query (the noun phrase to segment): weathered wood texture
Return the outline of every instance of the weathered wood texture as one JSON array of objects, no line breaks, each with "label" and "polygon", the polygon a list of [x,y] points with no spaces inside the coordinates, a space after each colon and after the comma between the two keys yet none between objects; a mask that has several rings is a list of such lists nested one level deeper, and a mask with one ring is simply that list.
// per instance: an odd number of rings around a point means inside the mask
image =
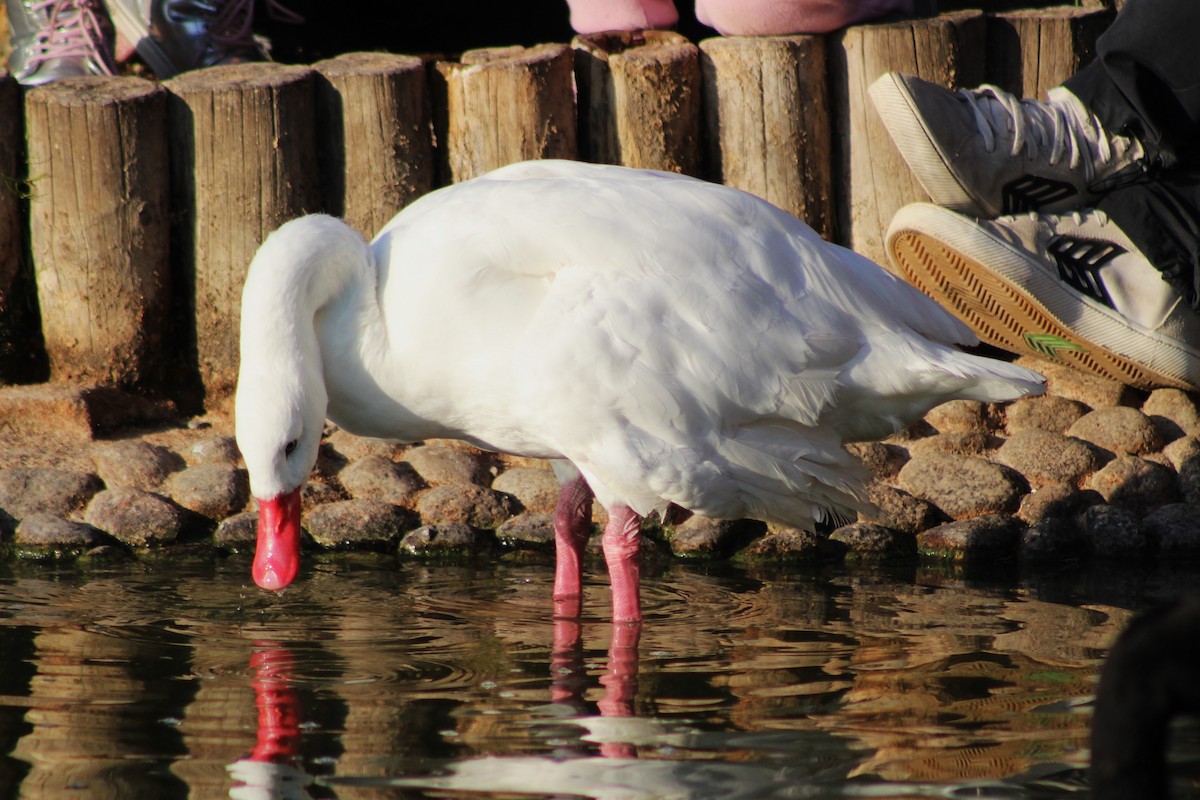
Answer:
[{"label": "weathered wood texture", "polygon": [[680,34],[664,31],[646,31],[637,33],[620,32],[578,36],[573,41],[578,102],[579,149],[581,157],[589,161],[678,172],[695,176],[701,176],[700,115],[701,102],[699,49]]},{"label": "weathered wood texture", "polygon": [[24,155],[21,148],[23,115],[20,89],[15,79],[0,69],[0,383],[22,383],[45,378],[44,351],[33,283],[28,263],[23,254],[24,220],[21,198],[26,191]]},{"label": "weathered wood texture", "polygon": [[434,170],[425,63],[418,57],[376,53],[349,53],[313,64],[317,74],[317,140],[321,167],[324,210],[341,218],[370,238],[402,208],[433,188]]},{"label": "weathered wood texture", "polygon": [[818,36],[791,36],[783,37],[721,37],[706,40],[700,43],[709,178],[754,193],[799,217],[824,236],[833,236],[830,108],[826,81],[826,39]]},{"label": "weathered wood texture", "polygon": [[321,209],[315,137],[313,70],[303,67],[261,63],[222,66],[184,73],[164,84],[170,93],[171,179],[179,273],[185,283],[185,319],[195,323],[189,337],[206,398],[226,398],[236,385],[241,290],[250,261],[266,235],[288,220]]},{"label": "weathered wood texture", "polygon": [[141,79],[92,77],[63,80],[30,90],[25,98],[29,169],[30,240],[45,341],[53,379],[142,387],[155,386],[163,377],[161,369],[167,359],[165,328],[170,298],[169,229],[167,175],[166,95],[156,84]]},{"label": "weathered wood texture", "polygon": [[979,12],[961,11],[926,19],[854,26],[844,30],[833,43],[830,61],[830,80],[834,94],[837,185],[841,192],[838,202],[839,241],[881,264],[888,263],[881,238],[896,210],[908,203],[928,199],[889,137],[868,96],[867,87],[884,72],[893,71],[914,75],[950,88],[974,87],[983,81],[986,17]]},{"label": "weathered wood texture", "polygon": [[1057,86],[1095,56],[1096,41],[1113,19],[1113,12],[1105,8],[1061,7],[1019,10],[996,15],[988,19],[987,36],[987,61],[988,81],[1021,97],[1044,99],[1048,89]]},{"label": "weathered wood texture", "polygon": [[573,80],[573,58],[570,46],[550,43],[529,48],[515,47],[474,50],[464,53],[460,62],[437,62],[434,77],[434,115],[441,183],[461,182],[501,166],[528,159],[549,158],[574,159],[578,152]]}]

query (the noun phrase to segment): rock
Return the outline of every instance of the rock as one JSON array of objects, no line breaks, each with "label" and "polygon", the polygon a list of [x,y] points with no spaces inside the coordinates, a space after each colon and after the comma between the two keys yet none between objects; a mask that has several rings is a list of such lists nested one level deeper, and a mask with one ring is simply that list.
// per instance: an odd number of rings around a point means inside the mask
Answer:
[{"label": "rock", "polygon": [[97,529],[85,523],[68,520],[54,514],[36,513],[25,517],[17,527],[13,541],[21,550],[30,549],[40,553],[51,553],[57,556],[66,555],[77,556],[95,547],[103,545],[109,540]]},{"label": "rock", "polygon": [[393,441],[367,437],[359,437],[337,428],[329,434],[324,442],[349,462],[353,462],[367,457],[374,456],[395,460],[402,458],[405,446]]},{"label": "rock", "polygon": [[54,383],[0,387],[0,431],[23,436],[44,436],[64,441],[87,442],[104,433],[114,431],[136,423],[163,422],[175,418],[177,411],[168,403],[154,401],[110,387]]},{"label": "rock", "polygon": [[982,402],[962,399],[957,399],[940,404],[929,411],[923,419],[941,434],[954,433],[985,433],[987,429],[985,407]]},{"label": "rock", "polygon": [[127,487],[149,492],[157,489],[171,473],[185,468],[186,462],[179,454],[165,447],[151,444],[140,440],[133,439],[106,443],[93,449],[92,456],[98,474],[108,488]]},{"label": "rock", "polygon": [[877,480],[887,480],[893,478],[909,459],[908,451],[903,447],[897,445],[880,442],[858,442],[847,444],[846,449],[860,460]]},{"label": "rock", "polygon": [[316,543],[324,549],[351,550],[390,550],[401,537],[415,522],[410,512],[398,506],[386,502],[371,500],[346,500],[329,503],[313,509],[304,516],[305,528]]},{"label": "rock", "polygon": [[872,523],[855,523],[837,528],[830,536],[830,541],[843,548],[847,559],[882,560],[903,560],[917,557],[917,540],[914,534]]},{"label": "rock", "polygon": [[256,545],[257,533],[258,514],[256,510],[243,512],[227,517],[219,523],[213,535],[213,543],[216,547],[235,552],[253,552]]},{"label": "rock", "polygon": [[735,559],[739,561],[769,561],[775,563],[795,563],[834,560],[839,556],[839,549],[830,543],[827,538],[812,532],[789,527],[770,530],[764,535],[736,554]]},{"label": "rock", "polygon": [[306,511],[311,510],[325,504],[351,499],[341,489],[330,484],[325,480],[319,477],[314,477],[306,482],[303,486],[301,492],[302,509]]},{"label": "rock", "polygon": [[512,497],[472,483],[435,486],[423,494],[416,505],[422,521],[428,524],[447,522],[464,522],[478,528],[493,529],[515,514],[515,504]]},{"label": "rock", "polygon": [[1087,555],[1090,549],[1087,537],[1082,529],[1074,521],[1052,516],[1048,516],[1038,520],[1022,531],[1018,546],[1019,555],[1023,561],[1059,564],[1064,560],[1081,558]]},{"label": "rock", "polygon": [[1006,431],[1010,436],[1024,430],[1033,428],[1058,433],[1063,433],[1089,410],[1087,406],[1077,401],[1055,395],[1046,395],[1020,398],[1008,406],[1006,416]]},{"label": "rock", "polygon": [[1124,455],[1115,459],[1093,475],[1088,483],[1089,487],[1099,492],[1109,504],[1129,506],[1133,508],[1148,509],[1176,501],[1179,497],[1176,476],[1168,467],[1129,455]]},{"label": "rock", "polygon": [[88,505],[84,517],[85,521],[131,547],[147,547],[167,544],[176,540],[184,528],[185,518],[183,510],[160,496],[138,489],[118,486],[101,492],[94,497]]},{"label": "rock", "polygon": [[174,474],[162,485],[162,492],[180,506],[211,520],[218,521],[245,509],[250,497],[248,478],[245,470],[225,464],[200,464]]},{"label": "rock", "polygon": [[482,534],[463,522],[443,522],[438,524],[422,526],[405,534],[399,545],[401,551],[417,556],[439,558],[464,558],[492,548],[492,538]]},{"label": "rock", "polygon": [[868,486],[868,497],[877,508],[877,512],[860,515],[860,522],[872,522],[910,534],[915,534],[947,520],[946,515],[933,505],[902,490],[886,484],[873,483]]},{"label": "rock", "polygon": [[1084,532],[1094,554],[1099,558],[1106,559],[1129,558],[1140,558],[1147,555],[1150,543],[1138,513],[1127,507],[1108,505],[1097,505],[1087,509],[1082,516]]},{"label": "rock", "polygon": [[672,527],[666,538],[672,554],[681,558],[696,559],[725,558],[747,541],[757,532],[762,532],[759,524],[745,520],[716,520],[696,514]]},{"label": "rock", "polygon": [[17,520],[36,513],[42,512],[68,518],[77,518],[93,497],[104,488],[98,477],[90,473],[49,468],[24,468],[0,469],[0,508]]},{"label": "rock", "polygon": [[482,485],[489,485],[491,479],[487,458],[481,454],[461,450],[444,445],[421,445],[406,452],[405,459],[430,486],[435,486],[472,483]]},{"label": "rock", "polygon": [[939,525],[917,535],[916,540],[919,552],[923,555],[946,559],[975,562],[1007,560],[1016,556],[1024,526],[1016,517],[1008,514],[989,514]]},{"label": "rock", "polygon": [[1064,365],[1040,359],[1028,358],[1019,358],[1015,363],[1040,372],[1047,378],[1047,393],[1077,401],[1093,409],[1121,405],[1130,395],[1129,387],[1117,381],[1105,378]]},{"label": "rock", "polygon": [[911,459],[900,472],[896,480],[899,486],[915,496],[929,501],[954,519],[962,519],[990,514],[1016,511],[1020,498],[1027,490],[1024,479],[1008,469],[980,458],[935,452],[931,452]]},{"label": "rock", "polygon": [[1140,455],[1158,450],[1163,446],[1163,440],[1156,426],[1147,416],[1137,409],[1124,406],[1113,406],[1095,410],[1083,416],[1068,429],[1067,434],[1090,443],[1116,454]]},{"label": "rock", "polygon": [[555,545],[552,514],[541,514],[523,513],[508,519],[495,530],[495,536],[501,545],[508,548],[523,550],[554,551]]},{"label": "rock", "polygon": [[1013,434],[995,453],[996,461],[1012,468],[1024,476],[1031,486],[1059,483],[1077,485],[1089,475],[1100,468],[1100,458],[1092,447],[1078,439],[1037,428],[1028,428]]},{"label": "rock", "polygon": [[1173,441],[1184,436],[1200,436],[1200,410],[1194,397],[1190,394],[1174,388],[1162,388],[1152,391],[1140,409],[1154,422],[1165,441]]},{"label": "rock", "polygon": [[188,452],[194,464],[216,464],[230,466],[240,465],[241,455],[233,436],[215,436],[196,442],[189,448]]},{"label": "rock", "polygon": [[1104,498],[1096,491],[1081,489],[1076,485],[1064,483],[1049,483],[1039,487],[1023,497],[1017,514],[1018,518],[1030,525],[1049,518],[1068,519],[1076,516],[1087,508],[1104,502]]},{"label": "rock", "polygon": [[998,443],[995,437],[984,431],[965,431],[942,433],[914,441],[909,446],[909,452],[912,458],[931,452],[941,452],[967,456],[980,455]]},{"label": "rock", "polygon": [[376,500],[403,506],[411,506],[425,485],[414,469],[408,463],[398,463],[384,455],[367,455],[343,468],[336,477],[353,499]]},{"label": "rock", "polygon": [[552,514],[555,510],[561,490],[561,485],[551,470],[534,468],[512,468],[501,473],[493,480],[491,489],[514,496],[527,512],[538,514]]},{"label": "rock", "polygon": [[1182,501],[1200,506],[1200,438],[1189,436],[1173,442],[1163,450],[1177,472],[1177,484]]},{"label": "rock", "polygon": [[1200,517],[1195,506],[1185,503],[1173,503],[1159,507],[1147,515],[1144,520],[1144,528],[1150,540],[1157,544],[1160,557],[1165,559],[1194,558],[1200,555]]}]

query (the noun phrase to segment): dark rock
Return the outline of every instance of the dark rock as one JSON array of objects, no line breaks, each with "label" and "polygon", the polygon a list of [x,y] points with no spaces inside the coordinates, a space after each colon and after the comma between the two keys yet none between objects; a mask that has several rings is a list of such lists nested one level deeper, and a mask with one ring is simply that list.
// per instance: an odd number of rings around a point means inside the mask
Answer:
[{"label": "dark rock", "polygon": [[917,542],[914,534],[871,523],[855,523],[837,528],[830,536],[830,541],[844,548],[846,559],[887,560],[899,560],[917,557]]},{"label": "dark rock", "polygon": [[520,467],[509,469],[501,473],[492,481],[492,489],[514,496],[527,512],[538,514],[554,514],[561,491],[561,485],[551,470],[534,468]]},{"label": "dark rock", "polygon": [[1163,445],[1163,440],[1157,428],[1150,418],[1137,409],[1124,406],[1113,406],[1095,410],[1083,416],[1068,429],[1067,434],[1091,443],[1112,453],[1138,455],[1158,451]]},{"label": "dark rock", "polygon": [[1147,515],[1144,521],[1144,527],[1149,538],[1157,544],[1160,556],[1165,559],[1182,558],[1194,558],[1200,555],[1200,514],[1195,506],[1185,503],[1174,503],[1161,506]]},{"label": "dark rock", "polygon": [[182,507],[211,520],[218,521],[245,509],[250,497],[248,478],[245,470],[225,464],[201,464],[174,474],[162,486],[162,492]]},{"label": "dark rock", "polygon": [[1172,388],[1162,388],[1151,392],[1141,409],[1155,424],[1165,441],[1173,441],[1184,436],[1200,436],[1200,408],[1191,394]]},{"label": "dark rock", "polygon": [[888,444],[881,442],[859,442],[848,444],[845,448],[863,463],[876,479],[887,480],[894,477],[909,459],[908,451],[903,447],[893,444]]},{"label": "dark rock", "polygon": [[995,460],[1014,469],[1025,477],[1031,486],[1061,483],[1077,485],[1086,477],[1100,468],[1100,459],[1095,449],[1079,439],[1036,428],[1028,428],[1013,435],[995,452]]},{"label": "dark rock", "polygon": [[348,500],[329,503],[313,509],[305,515],[305,528],[316,543],[324,549],[367,550],[379,550],[390,549],[415,522],[410,512],[398,506],[386,502],[370,500]]},{"label": "dark rock", "polygon": [[1016,511],[1020,498],[1027,490],[1026,482],[1011,470],[980,458],[935,452],[931,452],[912,459],[900,472],[897,479],[899,486],[915,496],[927,500],[955,519]]},{"label": "dark rock", "polygon": [[126,487],[149,491],[156,490],[171,473],[185,468],[186,464],[182,456],[168,448],[134,439],[107,443],[92,450],[92,457],[98,474],[108,488]]},{"label": "dark rock", "polygon": [[354,499],[376,500],[409,507],[415,502],[417,495],[426,485],[408,463],[397,463],[388,457],[379,455],[368,455],[348,465],[338,475],[339,481]]},{"label": "dark rock", "polygon": [[511,496],[475,484],[460,483],[458,484],[436,486],[423,494],[417,504],[417,510],[425,523],[430,524],[445,522],[464,522],[477,528],[493,529],[515,514],[515,502]]},{"label": "dark rock", "polygon": [[987,433],[985,404],[977,401],[958,399],[943,403],[930,410],[924,417],[925,421],[941,434],[954,433]]},{"label": "dark rock", "polygon": [[828,539],[813,532],[792,528],[780,528],[770,530],[738,553],[734,559],[741,561],[769,561],[777,563],[794,563],[835,560],[840,556],[839,549],[830,543]]},{"label": "dark rock", "polygon": [[930,452],[938,452],[969,456],[980,455],[998,444],[998,439],[984,431],[944,432],[914,441],[909,446],[909,454],[914,458]]},{"label": "dark rock", "polygon": [[1090,478],[1089,487],[1099,492],[1109,504],[1129,506],[1134,508],[1147,509],[1174,502],[1179,498],[1176,476],[1170,469],[1162,465],[1133,456],[1126,455],[1116,458]]},{"label": "dark rock", "polygon": [[1058,433],[1065,433],[1074,423],[1088,412],[1088,407],[1077,401],[1054,395],[1046,395],[1020,398],[1008,406],[1006,413],[1006,430],[1010,436],[1027,429],[1038,429]]},{"label": "dark rock", "polygon": [[1040,487],[1023,497],[1017,515],[1022,521],[1032,525],[1043,519],[1068,519],[1076,516],[1090,506],[1103,503],[1104,499],[1099,493],[1092,490],[1079,489],[1076,485],[1061,483],[1050,483]]},{"label": "dark rock", "polygon": [[1098,558],[1108,559],[1145,557],[1148,553],[1150,542],[1139,514],[1130,508],[1110,505],[1097,505],[1087,509],[1082,516],[1083,529],[1093,552]]},{"label": "dark rock", "polygon": [[213,535],[213,543],[216,547],[235,552],[253,552],[256,545],[257,533],[258,514],[256,510],[238,513],[223,520],[219,523]]},{"label": "dark rock", "polygon": [[303,485],[301,495],[302,509],[306,511],[316,508],[322,505],[350,499],[341,489],[318,477],[308,481]]},{"label": "dark rock", "polygon": [[406,452],[405,459],[429,485],[435,486],[472,483],[487,486],[491,480],[488,459],[482,454],[460,450],[444,445],[421,445]]},{"label": "dark rock", "polygon": [[13,468],[0,471],[0,507],[12,517],[18,520],[35,513],[43,512],[69,518],[76,518],[97,493],[104,488],[98,477],[90,473],[49,468]]},{"label": "dark rock", "polygon": [[902,490],[886,484],[873,483],[868,486],[868,497],[876,507],[876,512],[860,514],[862,522],[872,522],[904,532],[914,534],[946,521],[947,516],[933,505]]},{"label": "dark rock", "polygon": [[555,540],[552,514],[541,514],[523,513],[508,519],[495,530],[495,535],[501,545],[505,547],[522,550],[528,549],[553,551],[555,547]]},{"label": "dark rock", "polygon": [[916,539],[919,552],[924,555],[958,561],[982,562],[986,560],[999,561],[1015,558],[1025,525],[1014,516],[1007,514],[989,514],[968,519],[959,520],[934,527],[917,535]]},{"label": "dark rock", "polygon": [[99,530],[85,523],[68,520],[56,515],[44,513],[35,513],[25,517],[17,527],[13,541],[20,550],[31,549],[38,552],[50,552],[56,555],[66,555],[77,556],[90,549],[105,544],[108,540]]},{"label": "dark rock", "polygon": [[1021,532],[1018,549],[1022,560],[1029,562],[1045,562],[1057,564],[1065,560],[1085,557],[1089,551],[1089,541],[1082,528],[1072,520],[1051,516],[1046,516],[1036,521]]},{"label": "dark rock", "polygon": [[436,558],[465,558],[492,549],[493,538],[481,533],[463,522],[443,522],[438,524],[422,526],[405,534],[399,545],[401,551],[418,556]]},{"label": "dark rock", "polygon": [[86,522],[131,547],[146,547],[167,544],[175,541],[183,530],[186,520],[184,511],[164,498],[142,490],[126,487],[114,487],[101,492],[94,497],[88,505],[84,517]]},{"label": "dark rock", "polygon": [[177,412],[171,404],[152,400],[111,387],[54,383],[0,387],[0,429],[17,435],[44,436],[64,441],[88,442],[99,436],[138,423],[163,422],[176,418]]},{"label": "dark rock", "polygon": [[727,557],[761,530],[760,526],[752,521],[740,520],[716,520],[696,514],[670,529],[667,540],[671,553],[677,557],[701,560]]},{"label": "dark rock", "polygon": [[240,463],[241,455],[233,436],[215,436],[194,443],[188,450],[195,464],[217,464],[231,466],[236,466]]}]

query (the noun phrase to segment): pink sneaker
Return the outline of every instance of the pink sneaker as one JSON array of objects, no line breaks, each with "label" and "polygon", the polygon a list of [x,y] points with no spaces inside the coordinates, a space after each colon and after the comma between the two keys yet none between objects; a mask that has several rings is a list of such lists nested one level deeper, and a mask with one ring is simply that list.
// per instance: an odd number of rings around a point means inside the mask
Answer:
[{"label": "pink sneaker", "polygon": [[815,34],[826,33],[859,22],[895,13],[908,16],[914,14],[914,0],[860,0],[854,3],[843,0],[696,0],[696,15],[698,20],[723,34],[744,36],[763,35]]},{"label": "pink sneaker", "polygon": [[678,14],[672,0],[568,0],[572,28],[579,34],[585,34],[621,30],[665,29],[674,26],[678,20]]}]

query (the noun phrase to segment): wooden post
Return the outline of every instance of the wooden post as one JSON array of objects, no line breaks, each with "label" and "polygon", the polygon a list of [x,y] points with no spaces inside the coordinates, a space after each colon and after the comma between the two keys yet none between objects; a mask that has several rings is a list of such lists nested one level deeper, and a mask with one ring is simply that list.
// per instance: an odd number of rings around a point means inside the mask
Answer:
[{"label": "wooden post", "polygon": [[1070,6],[1025,9],[996,14],[989,18],[987,28],[987,59],[988,81],[1021,97],[1045,99],[1047,90],[1060,84],[1094,57],[1096,41],[1113,19],[1113,12],[1105,8],[1089,8]]},{"label": "wooden post", "polygon": [[708,39],[700,43],[704,93],[704,110],[710,179],[759,195],[800,218],[825,237],[833,236],[830,124],[826,74],[826,47],[824,37],[808,35],[753,37],[724,37]]},{"label": "wooden post", "polygon": [[285,221],[319,210],[319,182],[315,140],[313,71],[309,68],[269,63],[246,63],[186,72],[163,84],[170,91],[171,187],[177,218],[175,236],[179,270],[185,282],[184,318],[195,322],[191,337],[206,399],[219,402],[229,396],[236,385],[241,290],[249,263],[264,238]]},{"label": "wooden post", "polygon": [[501,166],[528,159],[577,157],[576,130],[571,48],[560,44],[546,44],[530,48],[512,47],[466,51],[459,62],[436,63],[434,116],[436,137],[439,144],[440,180],[444,183],[461,182]]},{"label": "wooden post", "polygon": [[671,171],[697,176],[701,175],[700,132],[700,74],[698,48],[678,33],[649,30],[640,33],[617,32],[578,36],[573,41],[578,99],[580,149],[582,157],[595,162]]},{"label": "wooden post", "polygon": [[34,287],[27,260],[23,256],[24,235],[21,200],[26,191],[22,149],[23,117],[21,92],[17,81],[0,69],[0,384],[29,382],[46,377],[42,341]]},{"label": "wooden post", "polygon": [[328,213],[341,217],[370,239],[408,203],[432,189],[434,171],[425,64],[419,57],[365,52],[345,54],[313,65],[317,73],[317,136],[322,178],[324,207]]},{"label": "wooden post", "polygon": [[832,45],[830,78],[834,94],[838,186],[842,193],[838,200],[839,241],[883,265],[888,263],[881,239],[895,212],[906,203],[929,199],[889,137],[867,93],[867,87],[884,72],[893,71],[914,75],[950,88],[974,87],[983,81],[985,41],[985,16],[978,11],[960,11],[929,18],[882,24],[865,24],[846,28]]},{"label": "wooden post", "polygon": [[29,177],[30,237],[44,336],[53,379],[147,388],[161,384],[164,365],[172,359],[164,350],[170,293],[166,117],[165,93],[152,82],[136,78],[89,77],[61,80],[27,91],[26,100]]}]

